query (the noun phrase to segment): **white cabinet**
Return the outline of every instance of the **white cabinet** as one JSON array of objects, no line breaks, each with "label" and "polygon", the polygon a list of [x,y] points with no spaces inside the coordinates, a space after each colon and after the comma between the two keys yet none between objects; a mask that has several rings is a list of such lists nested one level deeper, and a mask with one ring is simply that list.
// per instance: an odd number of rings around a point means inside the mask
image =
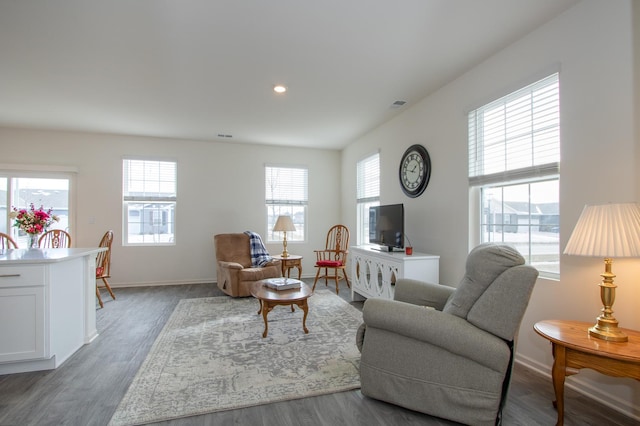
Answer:
[{"label": "white cabinet", "polygon": [[29,266],[24,268],[14,267],[8,267],[0,268],[0,324],[11,325],[0,327],[0,362],[40,358],[45,357],[45,266]]},{"label": "white cabinet", "polygon": [[375,297],[393,299],[396,280],[400,278],[410,278],[439,284],[439,256],[414,252],[412,255],[407,255],[403,252],[384,252],[376,250],[373,246],[352,246],[350,250],[351,264],[352,300],[361,299],[360,295],[366,298]]},{"label": "white cabinet", "polygon": [[84,344],[88,343],[97,336],[95,317],[95,256],[101,249],[47,249],[43,250],[0,250],[0,375],[4,374],[57,368]]}]

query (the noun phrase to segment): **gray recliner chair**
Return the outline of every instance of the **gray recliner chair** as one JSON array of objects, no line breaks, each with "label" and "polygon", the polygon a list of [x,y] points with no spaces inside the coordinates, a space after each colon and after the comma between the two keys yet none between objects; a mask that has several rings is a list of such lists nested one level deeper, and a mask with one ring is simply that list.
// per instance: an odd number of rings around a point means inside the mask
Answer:
[{"label": "gray recliner chair", "polygon": [[457,288],[400,278],[396,284],[394,300],[368,299],[363,306],[363,324],[358,331],[357,343],[361,353],[360,372],[362,393],[367,396],[435,416],[471,425],[493,425],[501,423],[501,415],[510,380],[515,347],[515,338],[539,272],[525,263],[524,259],[514,248],[489,242],[474,248],[467,257],[465,276]]}]

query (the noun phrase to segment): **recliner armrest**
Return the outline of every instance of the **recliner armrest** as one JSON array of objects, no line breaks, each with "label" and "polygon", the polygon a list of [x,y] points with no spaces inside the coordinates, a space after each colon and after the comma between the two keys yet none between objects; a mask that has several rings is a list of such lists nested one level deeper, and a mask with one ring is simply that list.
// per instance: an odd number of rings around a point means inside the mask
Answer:
[{"label": "recliner armrest", "polygon": [[417,305],[434,307],[438,310],[442,310],[448,299],[455,290],[455,288],[443,285],[430,283],[411,279],[398,279],[395,286],[394,296],[394,300],[413,304]]},{"label": "recliner armrest", "polygon": [[242,265],[241,264],[236,262],[218,261],[218,263],[221,268],[232,269],[244,269]]},{"label": "recliner armrest", "polygon": [[[471,359],[480,364],[497,371],[502,371],[510,358],[510,349],[504,340],[474,326],[462,318],[433,309],[398,301],[372,298],[366,300],[363,307],[363,319],[367,327],[372,327],[384,330],[428,343],[446,350],[457,355]],[[364,340],[366,348],[366,330]]]}]

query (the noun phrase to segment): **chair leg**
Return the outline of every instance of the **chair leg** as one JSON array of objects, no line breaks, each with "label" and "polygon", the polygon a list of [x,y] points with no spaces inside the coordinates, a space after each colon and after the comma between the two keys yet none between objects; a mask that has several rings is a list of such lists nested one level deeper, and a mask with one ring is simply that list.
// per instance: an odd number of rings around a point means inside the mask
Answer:
[{"label": "chair leg", "polygon": [[314,282],[312,289],[312,291],[315,291],[317,281],[318,281],[321,269],[322,268],[318,268],[317,271]]},{"label": "chair leg", "polygon": [[334,277],[336,285],[336,294],[340,293],[339,292],[339,276],[337,268],[334,273]]},{"label": "chair leg", "polygon": [[116,298],[108,282],[105,277],[102,277],[102,279],[104,283],[106,288],[114,301]]},{"label": "chair leg", "polygon": [[100,307],[103,308],[104,306],[101,297],[99,289],[97,285],[96,286],[96,294]]}]

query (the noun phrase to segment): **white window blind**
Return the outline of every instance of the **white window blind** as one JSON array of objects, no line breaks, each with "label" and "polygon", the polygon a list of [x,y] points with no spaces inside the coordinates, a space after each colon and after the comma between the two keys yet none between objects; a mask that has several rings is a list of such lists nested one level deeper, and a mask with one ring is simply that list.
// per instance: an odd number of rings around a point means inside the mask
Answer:
[{"label": "white window blind", "polygon": [[510,180],[527,179],[559,173],[560,144],[559,77],[557,73],[486,105],[469,113],[469,180],[472,187]]},{"label": "white window blind", "polygon": [[176,197],[176,171],[177,167],[175,162],[161,161],[137,160],[126,159],[123,161],[124,187],[124,199],[127,201],[131,200],[142,201],[175,201]]},{"label": "white window blind", "polygon": [[308,200],[308,170],[304,168],[278,167],[266,166],[265,171],[265,195],[267,205],[306,205]]},{"label": "white window blind", "polygon": [[362,203],[378,200],[380,193],[380,178],[379,153],[377,153],[357,162],[357,202]]}]

